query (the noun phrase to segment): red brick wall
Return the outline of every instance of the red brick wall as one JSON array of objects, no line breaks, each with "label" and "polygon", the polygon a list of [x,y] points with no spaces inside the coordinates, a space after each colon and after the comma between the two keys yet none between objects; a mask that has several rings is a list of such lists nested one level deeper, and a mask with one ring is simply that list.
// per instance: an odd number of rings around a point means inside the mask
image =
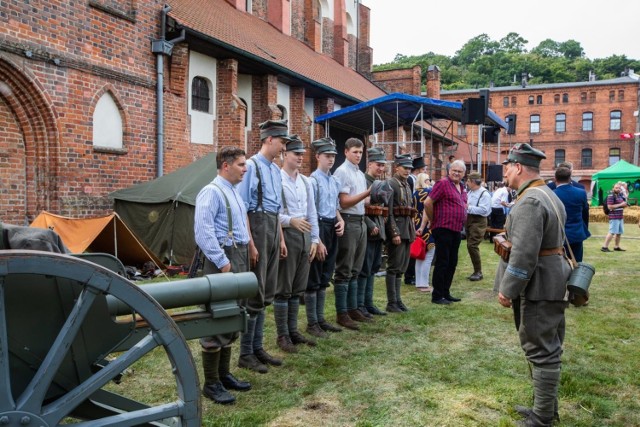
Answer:
[{"label": "red brick wall", "polygon": [[[0,96],[0,121],[3,125],[3,129],[0,135],[0,203],[1,221],[18,225],[23,225],[27,214],[25,205],[27,188],[26,183],[25,147],[23,135],[19,124],[11,108],[7,105],[2,96]],[[1,89],[0,94],[5,92]]]},{"label": "red brick wall", "polygon": [[370,9],[361,3],[359,5],[359,17],[358,46],[357,71],[366,76],[370,76],[373,63],[373,50],[369,47],[370,35]]},{"label": "red brick wall", "polygon": [[372,80],[389,93],[398,92],[413,95],[421,95],[421,66],[415,66],[410,69],[402,69],[378,71],[372,73]]}]

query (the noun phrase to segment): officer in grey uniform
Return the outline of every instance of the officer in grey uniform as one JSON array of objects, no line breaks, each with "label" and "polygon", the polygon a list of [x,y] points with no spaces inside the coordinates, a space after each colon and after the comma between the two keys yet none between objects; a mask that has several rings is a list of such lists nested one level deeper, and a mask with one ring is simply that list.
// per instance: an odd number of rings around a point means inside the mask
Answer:
[{"label": "officer in grey uniform", "polygon": [[562,348],[565,332],[565,320],[564,313],[568,303],[566,286],[571,270],[563,251],[563,227],[566,216],[563,204],[539,176],[539,163],[546,155],[527,144],[515,144],[504,163],[503,173],[506,184],[517,191],[517,199],[506,220],[506,235],[512,246],[508,260],[501,258],[496,275],[495,284],[500,304],[506,307],[513,307],[515,319],[521,345],[527,359],[532,366],[534,400],[532,408],[517,406],[515,410],[527,418],[518,423],[523,426],[551,426],[558,417],[557,395],[560,377]]},{"label": "officer in grey uniform", "polygon": [[401,299],[401,291],[402,277],[407,269],[410,257],[409,252],[410,244],[416,239],[416,232],[413,221],[414,212],[413,203],[413,197],[407,179],[412,167],[413,162],[410,154],[395,155],[394,163],[396,168],[394,176],[388,180],[393,191],[393,200],[386,226],[388,258],[387,262],[386,279],[387,297],[388,303],[386,308],[387,312],[404,312],[409,310]]}]

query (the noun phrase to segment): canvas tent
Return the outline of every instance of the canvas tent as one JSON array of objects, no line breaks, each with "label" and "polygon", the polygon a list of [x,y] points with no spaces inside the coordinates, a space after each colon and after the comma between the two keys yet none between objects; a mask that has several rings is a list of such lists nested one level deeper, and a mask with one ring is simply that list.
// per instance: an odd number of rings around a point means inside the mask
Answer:
[{"label": "canvas tent", "polygon": [[29,226],[34,227],[53,230],[58,234],[71,253],[80,254],[86,252],[97,253],[109,253],[119,259],[124,265],[135,266],[141,266],[151,260],[157,268],[164,269],[164,265],[135,235],[126,225],[117,214],[94,218],[71,218],[52,214],[43,210]]},{"label": "canvas tent", "polygon": [[124,221],[159,258],[173,265],[190,263],[195,251],[194,224],[195,200],[200,190],[216,177],[216,154],[212,153],[187,166],[151,181],[113,192],[109,196],[114,199],[114,209]]},{"label": "canvas tent", "polygon": [[592,198],[591,205],[596,206],[601,205],[610,190],[613,188],[614,184],[620,181],[626,182],[629,190],[629,198],[640,198],[640,168],[623,160],[619,161],[607,168],[596,173],[592,177]]}]

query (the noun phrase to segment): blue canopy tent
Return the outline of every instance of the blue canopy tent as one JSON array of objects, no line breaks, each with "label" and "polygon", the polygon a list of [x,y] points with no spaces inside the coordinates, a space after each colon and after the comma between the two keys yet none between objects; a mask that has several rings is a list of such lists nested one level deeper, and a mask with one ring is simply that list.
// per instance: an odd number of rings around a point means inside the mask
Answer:
[{"label": "blue canopy tent", "polygon": [[[451,126],[444,131],[438,127],[433,126],[434,121],[445,120],[452,122],[461,122],[463,114],[462,109],[463,103],[452,101],[447,101],[400,93],[393,93],[316,117],[314,121],[324,126],[326,134],[338,141],[343,141],[346,137],[353,136],[363,138],[402,126],[411,128],[410,138],[420,134],[419,140],[403,141],[408,144],[421,144],[419,152],[424,153],[425,132],[432,140],[436,140],[444,145],[456,145],[454,134],[447,135]],[[483,125],[506,129],[508,124],[489,109]],[[395,142],[387,142],[375,140],[374,144],[398,144]],[[342,150],[338,150],[339,154],[335,164],[340,164]],[[433,169],[430,164],[429,170]]]}]

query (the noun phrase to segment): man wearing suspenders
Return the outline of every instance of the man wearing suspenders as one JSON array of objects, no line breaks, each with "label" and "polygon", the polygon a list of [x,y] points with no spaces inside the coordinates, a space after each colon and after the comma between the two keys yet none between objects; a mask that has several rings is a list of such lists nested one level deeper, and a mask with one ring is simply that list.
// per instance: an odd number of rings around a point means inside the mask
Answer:
[{"label": "man wearing suspenders", "polygon": [[344,222],[340,216],[338,195],[340,188],[340,184],[330,171],[334,164],[337,153],[335,143],[329,136],[315,141],[311,144],[315,150],[318,169],[311,174],[310,180],[312,185],[318,218],[319,235],[320,239],[315,259],[311,263],[305,296],[305,306],[307,317],[307,332],[317,337],[327,337],[326,332],[340,332],[341,328],[337,327],[326,320],[324,314],[326,291],[334,272],[338,247],[338,239],[344,232]]},{"label": "man wearing suspenders", "polygon": [[482,187],[482,176],[477,172],[473,172],[468,175],[467,184],[469,189],[468,194],[467,219],[465,224],[467,248],[474,270],[473,274],[468,277],[468,280],[474,281],[478,281],[483,279],[479,246],[483,241],[487,226],[487,219],[491,212],[491,197],[487,190]]},{"label": "man wearing suspenders", "polygon": [[282,189],[280,171],[273,161],[284,151],[288,129],[286,120],[279,121],[269,120],[259,125],[262,144],[260,151],[247,161],[247,173],[238,188],[247,209],[250,229],[249,251],[251,270],[256,274],[259,286],[257,295],[245,301],[249,317],[246,332],[242,333],[238,366],[262,373],[268,372],[268,365],[277,366],[281,365],[283,361],[268,354],[263,347],[263,338],[265,314],[264,309],[273,302],[278,276],[279,259],[286,257],[287,251],[278,217],[281,204]]},{"label": "man wearing suspenders", "polygon": [[310,263],[314,260],[319,240],[316,206],[309,182],[299,171],[304,158],[305,149],[302,142],[297,135],[292,135],[287,138],[287,143],[282,167],[280,171],[282,182],[282,205],[280,210],[279,219],[283,229],[284,238],[287,243],[287,257],[280,260],[274,304],[274,311],[277,334],[277,344],[284,352],[297,353],[296,344],[316,345],[315,341],[305,337],[298,330],[298,316],[300,297],[306,290]]},{"label": "man wearing suspenders", "polygon": [[[236,186],[242,180],[246,170],[246,159],[244,150],[234,147],[223,147],[216,155],[217,177],[199,192],[196,201],[194,223],[195,241],[205,256],[203,274],[209,274],[227,272],[249,272],[248,246],[249,238],[246,210]],[[230,372],[231,346],[239,334],[236,332],[208,337],[200,339],[205,383],[203,389],[203,395],[220,404],[232,404],[236,398],[227,390],[247,391],[252,387],[249,383],[237,380]]]}]

